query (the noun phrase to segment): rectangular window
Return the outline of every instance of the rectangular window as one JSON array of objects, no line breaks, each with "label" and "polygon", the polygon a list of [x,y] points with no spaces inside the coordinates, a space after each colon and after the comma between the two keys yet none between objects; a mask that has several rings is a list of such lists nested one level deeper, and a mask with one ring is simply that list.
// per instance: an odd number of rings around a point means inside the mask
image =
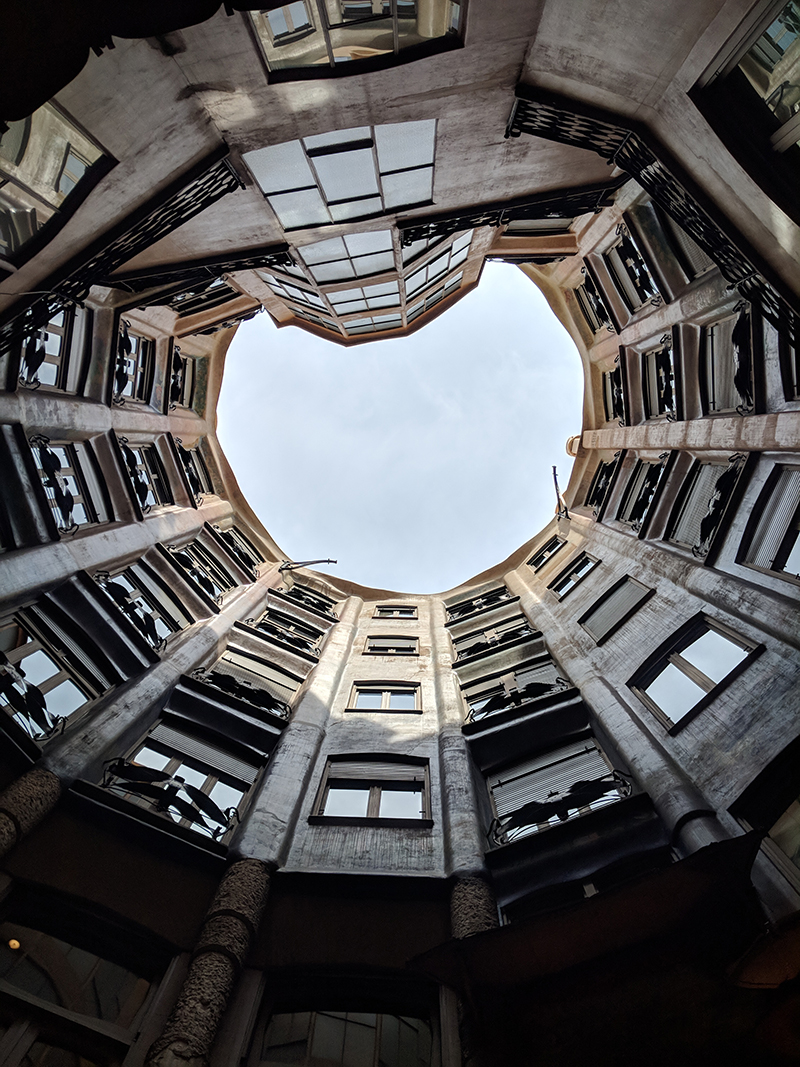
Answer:
[{"label": "rectangular window", "polygon": [[376,636],[367,637],[365,652],[369,654],[391,655],[419,655],[418,639],[412,636],[394,635]]},{"label": "rectangular window", "polygon": [[73,392],[77,390],[86,351],[91,332],[92,312],[86,309],[76,308],[55,312],[47,324],[22,340],[19,380],[22,385],[29,387],[44,386]]},{"label": "rectangular window", "polygon": [[[778,332],[778,348],[785,399],[790,400],[800,399],[800,316],[794,314],[781,324],[781,328]],[[765,330],[772,327],[763,319]]]},{"label": "rectangular window", "polygon": [[154,573],[142,562],[112,576],[100,573],[96,574],[95,578],[125,615],[143,635],[154,649],[160,649],[169,636],[188,625],[193,621],[173,595],[163,587]]},{"label": "rectangular window", "polygon": [[467,259],[473,231],[471,230],[454,241],[452,245],[443,249],[423,266],[406,274],[405,285],[406,294],[409,300],[448,274]]},{"label": "rectangular window", "polygon": [[586,506],[592,508],[599,514],[603,508],[609,495],[622,454],[618,453],[614,459],[600,462],[590,484],[586,499]]},{"label": "rectangular window", "polygon": [[702,329],[701,341],[701,388],[704,414],[738,410],[743,413],[752,410],[754,397],[751,330],[750,314],[744,309],[736,316],[730,316]]},{"label": "rectangular window", "polygon": [[113,397],[115,403],[122,403],[127,399],[133,399],[145,402],[149,402],[153,379],[155,358],[155,341],[132,331],[130,322],[120,319],[117,341],[117,351],[113,385]]},{"label": "rectangular window", "polygon": [[422,712],[419,686],[401,682],[365,682],[354,685],[351,708],[360,711],[374,711],[398,713]]},{"label": "rectangular window", "polygon": [[344,315],[371,310],[398,307],[401,303],[398,281],[393,281],[360,288],[352,288],[326,293],[336,315]]},{"label": "rectangular window", "polygon": [[694,279],[714,268],[715,263],[686,231],[668,214],[654,205],[656,209],[657,216],[669,240],[678,261],[689,279]]},{"label": "rectangular window", "polygon": [[450,296],[461,287],[463,272],[459,271],[448,279],[443,286],[439,286],[423,299],[409,308],[407,312],[407,321],[410,323],[444,299]]},{"label": "rectangular window", "polygon": [[554,581],[550,583],[549,587],[557,598],[562,599],[566,596],[599,564],[599,560],[582,551],[567,567],[558,574]]},{"label": "rectangular window", "polygon": [[627,576],[600,598],[595,605],[578,620],[580,625],[600,644],[618,630],[639,607],[652,596],[654,591],[635,579]]},{"label": "rectangular window", "polygon": [[671,346],[666,344],[658,348],[650,350],[642,354],[642,370],[645,413],[648,420],[662,416],[676,416],[675,371],[673,355]]},{"label": "rectangular window", "polygon": [[430,202],[432,197],[436,119],[353,128],[309,137],[244,153],[244,158],[284,229],[290,230],[367,218]]},{"label": "rectangular window", "polygon": [[665,470],[665,461],[655,462],[638,461],[626,488],[616,519],[630,526],[637,532],[643,529]]},{"label": "rectangular window", "polygon": [[130,446],[125,438],[118,438],[134,494],[143,512],[147,513],[155,506],[171,504],[173,500],[162,464],[155,445]]},{"label": "rectangular window", "polygon": [[447,606],[448,621],[453,622],[477,613],[489,610],[514,599],[506,586],[502,585],[485,591],[478,595],[451,605]]},{"label": "rectangular window", "polygon": [[708,553],[714,538],[721,525],[744,467],[744,462],[738,459],[726,464],[714,464],[696,463],[689,474],[686,484],[679,498],[667,534],[668,540],[688,548],[698,557],[705,557]]},{"label": "rectangular window", "polygon": [[457,654],[458,661],[484,653],[490,653],[512,644],[531,638],[537,634],[524,616],[520,614],[493,626],[454,639],[453,644]]},{"label": "rectangular window", "polygon": [[256,628],[267,635],[292,649],[297,649],[318,657],[318,647],[323,631],[298,620],[287,614],[270,607],[266,613],[256,622]]},{"label": "rectangular window", "polygon": [[612,278],[629,311],[635,312],[649,301],[660,300],[660,294],[642,255],[632,235],[624,224],[620,224],[617,230],[619,241],[602,255]]},{"label": "rectangular window", "polygon": [[628,683],[637,695],[665,726],[673,728],[687,721],[705,707],[763,648],[737,635],[722,624],[703,618],[682,631],[680,636],[665,644]]},{"label": "rectangular window", "polygon": [[574,291],[581,311],[592,331],[596,333],[605,327],[610,332],[615,332],[609,311],[601,294],[585,267],[583,270],[584,280],[583,284]]},{"label": "rectangular window", "polygon": [[197,447],[188,449],[184,447],[180,439],[176,437],[175,442],[178,455],[192,493],[197,501],[205,494],[214,494],[213,484],[200,451]]},{"label": "rectangular window", "polygon": [[384,758],[363,756],[346,758],[332,758],[328,761],[310,822],[322,823],[334,820],[342,824],[369,824],[406,827],[432,826],[430,806],[428,766],[427,761],[389,761]]},{"label": "rectangular window", "polygon": [[170,546],[172,557],[200,590],[213,600],[219,600],[227,590],[235,587],[236,583],[222,564],[207,547],[196,540],[181,548]]},{"label": "rectangular window", "polygon": [[417,619],[417,607],[409,605],[378,605],[375,609],[374,618],[392,618],[413,619]]},{"label": "rectangular window", "polygon": [[302,681],[301,677],[292,675],[287,671],[243,651],[230,648],[209,669],[195,672],[195,676],[249,703],[273,713],[284,719],[289,719],[289,706]]},{"label": "rectangular window", "polygon": [[292,583],[291,587],[287,588],[285,595],[298,602],[304,607],[333,619],[338,618],[333,610],[336,600],[316,590],[298,583]]},{"label": "rectangular window", "polygon": [[74,533],[81,527],[108,521],[108,512],[104,502],[106,498],[87,442],[51,442],[43,436],[31,438],[32,452],[58,532],[62,534]]},{"label": "rectangular window", "polygon": [[604,405],[606,421],[618,420],[621,425],[625,425],[627,420],[622,369],[618,365],[614,370],[603,373],[602,377]]},{"label": "rectangular window", "polygon": [[169,397],[169,406],[171,410],[177,407],[191,408],[193,404],[196,373],[196,360],[189,356],[183,356],[180,349],[176,344],[173,348],[170,370]]},{"label": "rectangular window", "polygon": [[107,766],[103,784],[112,792],[140,806],[154,810],[172,822],[216,840],[222,840],[237,823],[243,798],[253,784],[259,769],[230,752],[174,728],[166,722],[159,722],[128,759],[117,759]]},{"label": "rectangular window", "polygon": [[553,555],[567,543],[566,539],[558,536],[554,536],[528,560],[528,565],[536,571],[543,567],[550,559]]},{"label": "rectangular window", "polygon": [[800,469],[779,466],[768,481],[753,512],[755,522],[752,532],[748,531],[743,560],[748,565],[800,580]]},{"label": "rectangular window", "polygon": [[67,719],[102,691],[102,686],[91,687],[87,683],[88,679],[79,677],[64,655],[58,652],[29,626],[15,620],[0,625],[0,705],[29,736],[37,740],[48,737]]},{"label": "rectangular window", "polygon": [[495,815],[490,830],[490,837],[496,845],[503,845],[557,826],[568,820],[618,801],[630,791],[623,778],[614,771],[593,739],[588,738],[526,760],[488,778],[487,782]]},{"label": "rectangular window", "polygon": [[466,722],[475,722],[488,716],[526,705],[532,701],[567,688],[569,683],[559,675],[555,663],[546,656],[517,667],[513,670],[487,676],[462,687],[462,693],[468,708]]}]

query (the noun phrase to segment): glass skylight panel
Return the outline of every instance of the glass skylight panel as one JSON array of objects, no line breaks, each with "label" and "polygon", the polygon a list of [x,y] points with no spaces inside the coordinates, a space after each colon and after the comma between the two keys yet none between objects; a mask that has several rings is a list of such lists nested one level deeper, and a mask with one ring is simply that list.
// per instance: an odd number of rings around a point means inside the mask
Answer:
[{"label": "glass skylight panel", "polygon": [[348,150],[314,157],[314,164],[325,196],[328,202],[351,200],[379,193],[372,150],[368,147],[356,150]]},{"label": "glass skylight panel", "polygon": [[327,224],[330,220],[327,210],[317,188],[270,196],[268,200],[282,225],[287,230]]},{"label": "glass skylight panel", "polygon": [[350,234],[345,239],[348,251],[351,256],[358,256],[392,250],[392,235],[390,230],[380,230],[371,232]]},{"label": "glass skylight panel", "polygon": [[319,135],[314,135],[302,139],[307,149],[312,152],[322,148],[327,148],[334,145],[346,144],[372,138],[370,126],[365,126],[338,131],[334,131]]},{"label": "glass skylight panel", "polygon": [[422,169],[383,175],[382,180],[385,201],[387,210],[402,206],[423,203],[432,199],[432,184],[433,172],[431,167]]},{"label": "glass skylight panel", "polygon": [[308,245],[300,249],[300,254],[308,265],[315,280],[320,283],[343,281],[357,277],[363,277],[395,269],[391,231],[383,230],[375,232],[348,235],[346,239],[336,238]]},{"label": "glass skylight panel", "polygon": [[313,243],[300,249],[300,253],[305,262],[310,266],[314,264],[345,258],[349,254],[342,238],[337,237]]},{"label": "glass skylight panel", "polygon": [[408,168],[433,165],[436,120],[431,119],[421,121],[375,126],[375,133],[380,169],[382,173]]},{"label": "glass skylight panel", "polygon": [[379,196],[330,205],[330,214],[333,222],[341,222],[353,219],[365,218],[369,216],[381,214],[383,210],[383,202]]},{"label": "glass skylight panel", "polygon": [[311,187],[315,185],[314,177],[300,141],[291,141],[245,153],[244,158],[262,190],[267,193]]}]

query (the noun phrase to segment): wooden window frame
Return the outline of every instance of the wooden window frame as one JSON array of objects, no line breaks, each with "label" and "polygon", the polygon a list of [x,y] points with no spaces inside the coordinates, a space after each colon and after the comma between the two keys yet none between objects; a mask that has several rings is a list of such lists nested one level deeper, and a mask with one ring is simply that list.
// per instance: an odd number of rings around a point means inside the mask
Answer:
[{"label": "wooden window frame", "polygon": [[[429,760],[410,757],[395,757],[390,754],[371,754],[338,758],[330,757],[326,762],[319,788],[308,820],[311,825],[372,826],[383,828],[430,829],[433,825],[431,801]],[[351,782],[356,784],[341,786],[345,788],[369,789],[368,812],[367,816],[338,816],[326,815],[324,811],[333,782]],[[381,794],[384,789],[392,791],[420,792],[422,802],[422,817],[413,819],[383,817],[379,814]],[[376,776],[336,777],[331,774],[332,766],[344,760],[376,764]],[[381,778],[378,765],[391,763],[406,767],[409,773],[408,778]]]}]

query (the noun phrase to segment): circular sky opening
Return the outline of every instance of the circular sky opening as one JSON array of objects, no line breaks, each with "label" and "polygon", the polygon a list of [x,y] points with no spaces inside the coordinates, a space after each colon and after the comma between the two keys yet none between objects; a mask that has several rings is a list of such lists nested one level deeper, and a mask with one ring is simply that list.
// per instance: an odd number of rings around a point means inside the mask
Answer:
[{"label": "circular sky opening", "polygon": [[556,507],[551,468],[556,464],[563,491],[573,463],[564,450],[567,437],[581,431],[583,374],[578,350],[539,290],[515,265],[486,263],[479,286],[417,334],[346,349],[294,327],[277,328],[265,313],[241,325],[228,353],[218,410],[218,437],[247,500],[280,547],[294,560],[331,557],[339,564],[318,569],[368,586],[420,593],[446,591],[505,558],[549,522]]}]

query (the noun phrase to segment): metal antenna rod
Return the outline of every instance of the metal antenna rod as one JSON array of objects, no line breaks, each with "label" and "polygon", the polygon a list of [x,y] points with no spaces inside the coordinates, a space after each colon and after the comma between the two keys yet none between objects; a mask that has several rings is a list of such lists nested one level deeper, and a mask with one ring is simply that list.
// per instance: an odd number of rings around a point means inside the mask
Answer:
[{"label": "metal antenna rod", "polygon": [[288,570],[292,570],[310,565],[323,563],[326,564],[335,564],[339,561],[331,559],[316,559],[314,560],[301,561],[297,562],[285,561],[279,566],[279,572],[283,572]]},{"label": "metal antenna rod", "polygon": [[556,513],[559,517],[563,516],[568,519],[570,518],[567,506],[560,492],[558,481],[557,468],[554,464],[552,468],[556,495],[557,499],[557,504]]}]

